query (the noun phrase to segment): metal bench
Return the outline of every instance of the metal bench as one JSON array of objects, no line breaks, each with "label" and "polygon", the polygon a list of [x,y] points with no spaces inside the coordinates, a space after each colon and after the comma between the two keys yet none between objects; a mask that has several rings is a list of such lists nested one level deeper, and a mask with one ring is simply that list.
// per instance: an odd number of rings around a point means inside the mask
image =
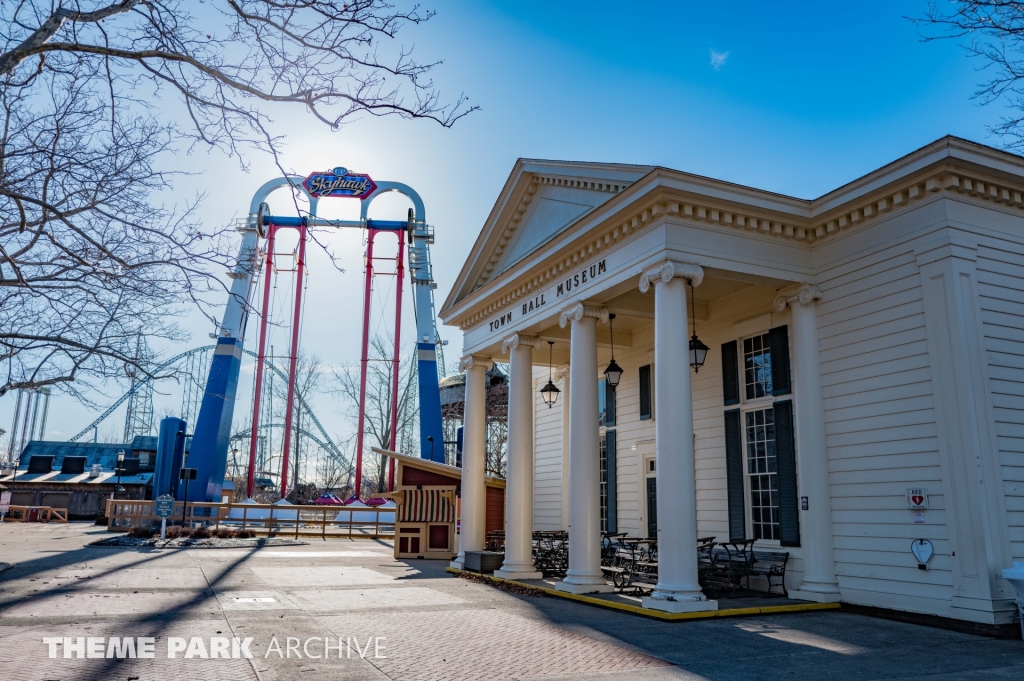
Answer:
[{"label": "metal bench", "polygon": [[568,567],[568,533],[561,531],[538,531],[533,533],[533,554],[535,567],[546,577],[557,577],[564,576]]},{"label": "metal bench", "polygon": [[[785,552],[753,551],[753,562],[747,576],[747,587],[750,591],[750,577],[764,577],[767,583],[766,596],[782,596],[788,599],[788,591],[785,584],[785,573],[790,553]],[[782,594],[775,593],[771,589],[776,585],[782,587]],[[773,578],[778,580],[777,584],[773,584]]]},{"label": "metal bench", "polygon": [[602,565],[602,572],[611,579],[614,586],[620,593],[630,591],[633,595],[642,596],[649,595],[657,583],[658,575],[657,548],[656,542],[651,540],[630,540],[625,537],[616,537],[611,540],[614,553]]},{"label": "metal bench", "polygon": [[708,588],[716,592],[726,589],[730,589],[729,597],[733,596],[737,588],[743,588],[743,582],[749,575],[753,565],[753,539],[741,541],[724,543],[712,548],[712,565],[708,581]]}]

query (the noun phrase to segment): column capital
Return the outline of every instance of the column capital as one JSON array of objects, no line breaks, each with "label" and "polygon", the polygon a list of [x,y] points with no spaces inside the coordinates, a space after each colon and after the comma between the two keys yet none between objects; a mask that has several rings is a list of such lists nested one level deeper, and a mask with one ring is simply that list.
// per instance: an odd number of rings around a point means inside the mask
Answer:
[{"label": "column capital", "polygon": [[602,306],[588,305],[580,302],[563,309],[560,314],[559,323],[560,327],[564,328],[568,325],[570,321],[579,321],[585,317],[590,317],[598,319],[603,324],[607,323],[608,317],[608,309]]},{"label": "column capital", "polygon": [[639,286],[640,292],[647,292],[652,284],[667,283],[676,277],[687,279],[695,287],[702,283],[704,276],[703,268],[699,265],[694,263],[683,263],[670,260],[666,260],[644,271],[641,276]]},{"label": "column capital", "polygon": [[471,354],[461,358],[459,366],[459,371],[466,371],[472,368],[480,367],[482,366],[488,372],[493,366],[493,361],[491,357],[483,355]]},{"label": "column capital", "polygon": [[782,312],[787,306],[791,306],[795,304],[806,305],[816,300],[821,298],[821,293],[819,288],[815,284],[804,282],[805,283],[794,284],[781,289],[777,294],[774,300],[773,307],[778,312]]},{"label": "column capital", "polygon": [[555,369],[553,373],[554,380],[559,381],[568,380],[570,369],[570,364],[565,364]]},{"label": "column capital", "polygon": [[514,349],[521,345],[527,347],[536,348],[540,346],[540,341],[538,337],[516,333],[502,341],[502,354],[508,353],[510,347]]}]

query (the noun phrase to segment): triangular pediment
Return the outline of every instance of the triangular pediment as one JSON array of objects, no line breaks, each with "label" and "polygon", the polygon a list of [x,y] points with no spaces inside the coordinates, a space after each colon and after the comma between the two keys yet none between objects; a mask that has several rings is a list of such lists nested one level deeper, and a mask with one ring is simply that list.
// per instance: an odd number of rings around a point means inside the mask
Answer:
[{"label": "triangular pediment", "polygon": [[595,209],[613,198],[654,168],[647,166],[621,165],[575,162],[534,161],[521,159],[517,163],[478,238],[443,308],[452,306],[558,237]]}]

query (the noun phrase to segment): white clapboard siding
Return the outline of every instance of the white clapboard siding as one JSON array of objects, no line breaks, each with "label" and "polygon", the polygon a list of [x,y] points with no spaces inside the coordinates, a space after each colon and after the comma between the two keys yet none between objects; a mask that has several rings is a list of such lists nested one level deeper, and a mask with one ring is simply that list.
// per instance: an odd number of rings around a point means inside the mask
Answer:
[{"label": "white clapboard siding", "polygon": [[539,394],[539,390],[548,380],[548,367],[534,366],[535,454],[534,495],[534,530],[562,530],[562,487],[561,483],[562,471],[562,418],[561,399],[554,407],[548,408]]},{"label": "white clapboard siding", "polygon": [[1024,302],[1021,295],[1024,290],[1024,259],[1019,244],[1012,244],[993,239],[985,239],[979,246],[977,266],[979,292],[997,444],[999,451],[1012,554],[1015,561],[1024,560]]},{"label": "white clapboard siding", "polygon": [[[824,296],[818,303],[821,365],[829,460],[836,568],[843,601],[941,614],[948,610],[952,581],[938,451],[932,382],[920,280],[913,250],[870,254],[827,269],[818,282]],[[930,507],[925,514],[925,524],[916,524],[905,500],[907,487],[928,487]],[[937,551],[928,571],[919,571],[910,550],[912,541],[924,537],[934,542]]]}]

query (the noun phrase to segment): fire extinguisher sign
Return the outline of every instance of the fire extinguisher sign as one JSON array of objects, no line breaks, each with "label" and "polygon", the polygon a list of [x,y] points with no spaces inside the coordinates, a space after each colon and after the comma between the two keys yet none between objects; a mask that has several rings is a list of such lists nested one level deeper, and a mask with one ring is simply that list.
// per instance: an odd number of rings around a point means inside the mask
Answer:
[{"label": "fire extinguisher sign", "polygon": [[914,510],[922,510],[928,508],[928,499],[927,490],[924,488],[911,488],[906,490],[906,496],[909,509]]}]

